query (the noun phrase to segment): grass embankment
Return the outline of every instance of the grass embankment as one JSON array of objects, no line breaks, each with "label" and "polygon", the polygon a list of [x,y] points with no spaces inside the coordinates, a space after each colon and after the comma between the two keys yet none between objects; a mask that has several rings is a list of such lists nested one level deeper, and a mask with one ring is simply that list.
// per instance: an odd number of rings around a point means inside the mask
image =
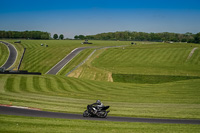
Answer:
[{"label": "grass embankment", "polygon": [[[120,74],[118,73],[125,74],[132,74],[155,75],[174,75],[195,76],[199,76],[200,74],[200,59],[198,55],[200,54],[200,47],[199,45],[189,44],[157,44],[155,45],[140,45],[129,47],[124,48],[126,49],[119,48],[115,48],[109,49],[102,53],[99,57],[95,59],[92,63],[93,66],[96,67],[110,71],[113,73]],[[194,47],[199,47],[195,52],[192,57],[188,60],[187,59],[188,56]]]},{"label": "grass embankment", "polygon": [[97,68],[98,67],[93,67],[91,64],[92,61],[99,57],[99,55],[100,55],[106,50],[107,50],[107,48],[105,49],[101,49],[96,51],[83,65],[79,67],[75,70],[69,75],[67,76],[71,77],[75,77],[78,78],[94,80],[101,81],[108,81],[112,82],[113,81],[112,77],[112,73],[103,69]]},{"label": "grass embankment", "polygon": [[40,132],[45,133],[52,133],[50,132],[57,133],[55,132],[64,133],[66,132],[75,133],[79,132],[84,133],[111,133],[109,132],[126,133],[134,132],[141,133],[154,133],[158,132],[159,133],[163,132],[167,133],[178,132],[184,133],[199,132],[200,128],[200,126],[198,125],[193,125],[187,124],[189,125],[181,124],[163,124],[137,123],[119,122],[97,121],[75,120],[60,119],[40,118],[26,117],[16,116],[12,116],[0,115],[0,121],[1,125],[0,127],[0,131],[5,133],[12,132],[25,132],[36,133]]},{"label": "grass embankment", "polygon": [[111,105],[111,110],[110,115],[120,116],[139,117],[143,117],[170,118],[181,118],[200,119],[200,100],[199,96],[200,92],[199,88],[200,84],[200,79],[193,79],[175,82],[166,83],[162,84],[134,84],[116,83],[95,81],[78,79],[74,78],[69,78],[61,76],[54,76],[46,75],[42,76],[10,75],[0,75],[0,98],[1,104],[9,104],[21,106],[25,106],[39,108],[45,110],[62,112],[81,113],[85,110],[87,104],[95,102],[96,99],[101,99],[105,105]]},{"label": "grass embankment", "polygon": [[[138,43],[138,45],[131,46],[119,48],[112,48],[101,50],[96,51],[95,53],[85,64],[71,74],[81,73],[81,77],[80,75],[79,78],[90,79],[95,80],[96,75],[100,75],[101,78],[97,80],[105,80],[105,76],[101,76],[109,73],[113,74],[127,74],[142,75],[146,75],[155,77],[157,75],[166,76],[164,75],[173,76],[200,76],[200,60],[199,56],[200,52],[200,46],[195,44],[184,44],[179,43],[175,44],[162,44],[164,43],[146,44]],[[195,51],[193,55],[188,59],[188,57],[193,48],[198,47]],[[170,79],[175,79],[174,77]],[[120,78],[124,78],[123,76]]]},{"label": "grass embankment", "polygon": [[0,44],[0,68],[3,64],[4,66],[4,64],[8,58],[9,54],[9,50],[8,50],[7,46],[1,43]]}]

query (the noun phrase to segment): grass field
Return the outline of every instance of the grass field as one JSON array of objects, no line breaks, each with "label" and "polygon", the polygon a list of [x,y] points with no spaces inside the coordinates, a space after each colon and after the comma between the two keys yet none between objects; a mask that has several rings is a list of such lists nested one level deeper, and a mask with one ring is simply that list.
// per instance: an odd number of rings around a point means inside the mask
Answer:
[{"label": "grass field", "polygon": [[100,99],[107,105],[111,105],[111,110],[110,115],[122,116],[139,117],[173,118],[183,118],[200,119],[200,102],[199,93],[200,79],[193,79],[167,83],[161,84],[133,84],[117,83],[98,81],[84,80],[73,78],[68,78],[61,76],[51,76],[47,75],[41,76],[10,75],[0,75],[0,100],[2,104],[9,104],[21,106],[25,106],[39,108],[45,110],[64,112],[78,113],[82,114],[87,105],[87,104],[95,102],[96,99]]},{"label": "grass field", "polygon": [[[131,46],[126,46],[119,48],[110,48],[97,50],[84,64],[74,71],[67,77],[64,75],[84,60],[92,53],[93,49],[86,49],[80,53],[56,75],[46,75],[45,73],[72,50],[77,47],[81,47],[81,41],[57,40],[23,40],[18,49],[26,47],[27,51],[23,60],[21,69],[30,71],[43,72],[42,76],[24,75],[0,75],[0,104],[6,104],[38,108],[49,111],[76,113],[82,114],[88,104],[95,102],[98,99],[102,100],[105,105],[111,106],[109,115],[116,116],[159,118],[192,119],[200,119],[200,78],[200,46],[196,44],[187,44],[181,43],[171,44],[147,42],[137,42],[137,45]],[[195,132],[200,128],[195,125],[148,124],[140,123],[125,123],[121,124],[116,122],[98,122],[75,120],[64,120],[56,119],[57,123],[52,123],[51,119],[43,118],[17,117],[13,116],[6,116],[0,115],[0,119],[4,123],[4,127],[0,127],[0,131],[11,132],[18,131],[31,132],[35,126],[34,132],[39,130],[46,132],[53,131],[64,132],[64,130],[89,132],[95,132],[95,129],[89,125],[98,123],[99,128],[104,127],[106,128],[99,131],[110,132],[140,132]],[[100,46],[127,45],[131,42],[119,41],[92,41],[94,46]],[[17,121],[21,121],[22,127],[16,127],[12,124]],[[198,47],[192,56],[188,59],[189,54],[194,47]],[[48,44],[49,47],[40,46],[41,43]],[[11,128],[7,129],[6,127],[15,127],[17,130]],[[28,129],[28,125],[33,125],[32,128]],[[41,123],[48,123],[42,125]]]},{"label": "grass field", "polygon": [[9,51],[7,47],[5,46],[7,45],[3,45],[5,44],[0,43],[0,66],[4,65],[4,64],[8,58],[9,54]]},{"label": "grass field", "polygon": [[[94,80],[97,77],[101,77],[97,80],[105,80],[105,75],[109,77],[108,73],[115,74],[130,74],[154,76],[157,75],[185,76],[200,76],[200,56],[199,58],[200,50],[200,46],[195,44],[184,44],[179,43],[175,44],[167,44],[163,43],[151,44],[147,44],[137,43],[140,45],[117,48],[111,48],[107,49],[99,50],[82,66],[70,75],[75,75],[79,74],[79,78],[90,79]],[[187,59],[191,51],[194,47],[198,47],[197,48],[191,58]]]},{"label": "grass field", "polygon": [[162,133],[160,132],[171,133],[177,132],[186,133],[195,133],[199,132],[200,128],[200,126],[198,125],[172,124],[158,124],[142,123],[138,123],[116,122],[95,121],[75,120],[60,119],[42,118],[26,117],[14,116],[10,116],[0,115],[0,121],[1,125],[0,127],[0,131],[5,133],[12,132],[12,133],[19,132],[24,132],[36,133],[40,132],[45,133],[63,133],[67,132],[74,133],[80,132],[83,133],[111,133],[109,132],[126,133],[134,132],[141,133]]},{"label": "grass field", "polygon": [[160,44],[158,45],[140,45],[133,47],[127,47],[124,49],[120,48],[108,49],[99,56],[99,58],[96,58],[92,63],[93,66],[110,71],[113,73],[134,74],[157,75],[184,75],[199,76],[200,74],[200,59],[199,55],[200,53],[200,49],[197,49],[191,59],[187,60],[187,58],[189,54],[194,47],[196,47],[200,48],[200,46],[198,45],[192,45],[192,47],[188,44],[171,44],[173,45],[168,44],[168,45],[164,44]]},{"label": "grass field", "polygon": [[[24,48],[27,48],[22,64],[20,69],[23,70],[27,70],[31,72],[41,72],[43,75],[62,59],[74,49],[78,47],[93,46],[105,46],[122,45],[126,45],[131,43],[126,41],[122,42],[118,41],[92,41],[93,44],[87,45],[83,45],[80,43],[84,41],[82,40],[21,40],[21,44],[16,44],[14,45],[19,45]],[[13,44],[15,40],[6,40],[9,42]],[[44,46],[41,46],[41,44],[44,44]],[[48,45],[48,47],[45,47],[45,45]],[[19,48],[18,51],[20,51]]]}]

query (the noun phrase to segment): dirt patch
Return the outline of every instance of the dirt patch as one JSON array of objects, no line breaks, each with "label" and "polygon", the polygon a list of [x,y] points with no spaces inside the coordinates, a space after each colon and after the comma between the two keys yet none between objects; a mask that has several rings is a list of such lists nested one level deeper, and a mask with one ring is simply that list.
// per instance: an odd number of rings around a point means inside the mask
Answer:
[{"label": "dirt patch", "polygon": [[195,51],[195,50],[199,48],[197,47],[195,47],[195,49],[194,47],[188,56],[187,60],[186,61],[190,59]]},{"label": "dirt patch", "polygon": [[80,68],[74,71],[68,75],[68,77],[72,77],[79,78],[79,77],[81,74],[83,70],[83,68],[81,66]]},{"label": "dirt patch", "polygon": [[109,82],[113,82],[112,73],[110,71],[108,74],[108,80]]}]

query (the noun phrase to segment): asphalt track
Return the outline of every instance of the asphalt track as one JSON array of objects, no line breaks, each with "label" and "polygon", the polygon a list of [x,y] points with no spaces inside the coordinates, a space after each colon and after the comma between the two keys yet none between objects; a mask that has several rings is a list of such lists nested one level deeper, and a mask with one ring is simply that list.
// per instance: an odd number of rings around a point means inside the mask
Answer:
[{"label": "asphalt track", "polygon": [[160,123],[177,124],[200,124],[200,120],[176,119],[160,119],[142,118],[122,117],[107,116],[107,118],[101,118],[85,117],[81,116],[83,115],[77,114],[71,114],[65,113],[51,112],[36,110],[27,109],[21,108],[10,107],[4,106],[0,106],[0,114],[7,115],[23,116],[38,117],[54,118],[69,119],[89,120],[103,121],[107,121],[124,122],[134,122],[151,123]]},{"label": "asphalt track", "polygon": [[74,49],[70,54],[69,54],[59,62],[52,68],[45,74],[51,74],[55,75],[69,62],[79,53],[83,50],[87,48],[92,48],[90,47],[82,47]]},{"label": "asphalt track", "polygon": [[0,43],[5,44],[8,48],[10,52],[9,51],[9,56],[5,64],[2,66],[0,67],[4,67],[6,69],[10,68],[14,63],[17,57],[17,52],[15,48],[12,44],[6,42],[0,41]]}]

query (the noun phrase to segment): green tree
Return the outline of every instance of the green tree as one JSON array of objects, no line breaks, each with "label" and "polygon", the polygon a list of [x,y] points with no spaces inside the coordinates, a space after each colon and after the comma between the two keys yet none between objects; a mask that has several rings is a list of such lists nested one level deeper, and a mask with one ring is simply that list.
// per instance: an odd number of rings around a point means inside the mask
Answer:
[{"label": "green tree", "polygon": [[53,37],[54,39],[58,39],[58,34],[54,34]]},{"label": "green tree", "polygon": [[86,39],[85,38],[85,36],[83,35],[79,35],[79,39],[82,40]]},{"label": "green tree", "polygon": [[62,33],[59,37],[59,39],[63,40],[64,39],[64,35]]},{"label": "green tree", "polygon": [[76,36],[78,35],[74,36],[74,39],[78,39],[83,40],[87,38],[83,35]]},{"label": "green tree", "polygon": [[80,36],[76,35],[75,34],[74,39],[78,39],[79,37]]},{"label": "green tree", "polygon": [[194,36],[194,38],[196,43],[200,43],[200,32],[198,33]]},{"label": "green tree", "polygon": [[22,38],[29,39],[27,38],[32,39],[49,39],[50,37],[50,33],[46,32],[38,31],[0,31],[0,38]]},{"label": "green tree", "polygon": [[42,34],[41,37],[41,39],[49,39],[49,34]]}]

